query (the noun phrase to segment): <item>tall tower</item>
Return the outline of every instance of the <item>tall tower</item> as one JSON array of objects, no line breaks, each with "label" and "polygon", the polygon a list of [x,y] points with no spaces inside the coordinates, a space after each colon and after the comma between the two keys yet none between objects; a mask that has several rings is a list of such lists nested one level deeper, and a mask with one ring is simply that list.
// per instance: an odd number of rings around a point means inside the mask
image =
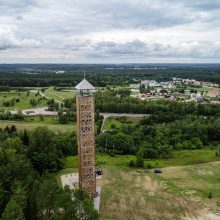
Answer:
[{"label": "tall tower", "polygon": [[79,187],[87,192],[93,199],[96,195],[96,186],[95,163],[95,129],[94,102],[94,98],[92,93],[95,89],[85,78],[75,87],[79,92],[76,98],[77,120],[77,128],[78,150],[79,176]]}]

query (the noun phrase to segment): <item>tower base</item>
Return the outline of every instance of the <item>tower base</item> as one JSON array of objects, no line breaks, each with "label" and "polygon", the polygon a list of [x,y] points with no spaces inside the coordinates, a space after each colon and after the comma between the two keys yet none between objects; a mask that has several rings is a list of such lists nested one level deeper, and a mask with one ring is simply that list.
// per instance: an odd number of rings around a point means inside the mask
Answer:
[{"label": "tower base", "polygon": [[[65,174],[60,176],[62,184],[63,187],[67,186],[65,185],[69,186],[70,189],[78,189],[79,187],[79,177],[78,173],[68,173],[70,174]],[[101,187],[99,186],[97,186],[96,189],[96,195],[93,199],[94,207],[99,213],[100,203]],[[102,179],[102,178],[101,174],[100,176],[96,176],[96,180],[98,180]]]}]

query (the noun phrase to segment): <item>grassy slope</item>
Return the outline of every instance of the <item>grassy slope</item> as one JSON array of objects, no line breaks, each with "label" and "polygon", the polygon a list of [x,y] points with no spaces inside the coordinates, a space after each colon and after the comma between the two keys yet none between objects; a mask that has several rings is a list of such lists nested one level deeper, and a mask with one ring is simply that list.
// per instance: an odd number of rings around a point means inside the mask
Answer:
[{"label": "grassy slope", "polygon": [[[220,163],[206,163],[202,164],[179,167],[172,167],[163,169],[163,174],[159,175],[154,174],[152,171],[140,169],[120,169],[114,166],[104,166],[104,180],[99,184],[102,184],[100,214],[102,219],[162,219],[166,220],[175,219],[183,219],[183,217],[189,217],[185,219],[197,219],[196,217],[201,217],[199,219],[219,219],[217,218],[212,218],[215,213],[220,211],[219,206],[220,183],[219,181],[220,175],[218,171],[220,168]],[[212,193],[213,197],[212,199],[207,198],[210,192]]]},{"label": "grassy slope", "polygon": [[[105,155],[96,155],[97,166],[101,166],[104,172],[103,180],[97,182],[97,184],[102,186],[100,211],[101,219],[180,219],[184,216],[191,217],[199,216],[203,217],[208,215],[207,219],[211,219],[209,215],[219,210],[220,178],[220,162],[202,163],[185,166],[178,166],[200,162],[213,161],[219,159],[215,157],[215,150],[208,150],[204,149],[199,151],[196,158],[196,151],[184,151],[174,152],[175,159],[165,160],[158,160],[158,165],[164,167],[162,169],[163,173],[158,175],[154,174],[152,170],[144,169],[129,168],[128,164],[131,159],[135,159],[135,156],[120,156],[112,157]],[[76,172],[77,166],[77,156],[72,157],[68,157],[63,160],[66,169],[59,172],[57,176],[70,172]],[[213,198],[209,200],[208,195],[212,193]],[[145,164],[150,163],[146,159]]]}]

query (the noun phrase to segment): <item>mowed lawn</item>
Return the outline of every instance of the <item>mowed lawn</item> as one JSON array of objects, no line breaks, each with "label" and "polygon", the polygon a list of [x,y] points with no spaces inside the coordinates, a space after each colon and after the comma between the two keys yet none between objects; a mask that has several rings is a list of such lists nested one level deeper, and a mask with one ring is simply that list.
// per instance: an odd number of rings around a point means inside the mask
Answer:
[{"label": "mowed lawn", "polygon": [[[35,93],[30,92],[28,96],[27,96],[27,91],[18,93],[20,92],[13,90],[9,92],[0,92],[0,111],[1,109],[8,110],[20,110],[24,109],[33,108],[33,107],[30,103],[30,100],[33,99],[37,100],[43,96],[37,95],[39,96],[35,96]],[[14,102],[14,105],[12,106],[7,107],[3,105],[3,102],[9,101],[12,99],[19,99],[19,102]],[[42,99],[36,106],[33,106],[36,107],[46,106],[46,100]]]},{"label": "mowed lawn", "polygon": [[65,100],[63,99],[68,99],[76,97],[75,96],[75,92],[71,91],[58,91],[53,89],[55,88],[50,88],[49,90],[44,93],[46,97],[62,102]]}]

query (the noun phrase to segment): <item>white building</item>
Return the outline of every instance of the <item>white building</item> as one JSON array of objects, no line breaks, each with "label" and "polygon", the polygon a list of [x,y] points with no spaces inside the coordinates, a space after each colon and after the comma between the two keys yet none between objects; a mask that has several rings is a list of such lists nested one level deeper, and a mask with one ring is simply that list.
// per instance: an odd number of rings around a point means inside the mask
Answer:
[{"label": "white building", "polygon": [[140,86],[140,84],[130,84],[129,88],[130,87],[132,89],[139,90]]},{"label": "white building", "polygon": [[174,87],[174,86],[173,82],[161,82],[162,88],[165,89],[170,89]]},{"label": "white building", "polygon": [[141,83],[141,85],[145,85],[145,87],[149,87],[147,86],[152,87],[159,87],[162,85],[154,80],[142,80]]}]

